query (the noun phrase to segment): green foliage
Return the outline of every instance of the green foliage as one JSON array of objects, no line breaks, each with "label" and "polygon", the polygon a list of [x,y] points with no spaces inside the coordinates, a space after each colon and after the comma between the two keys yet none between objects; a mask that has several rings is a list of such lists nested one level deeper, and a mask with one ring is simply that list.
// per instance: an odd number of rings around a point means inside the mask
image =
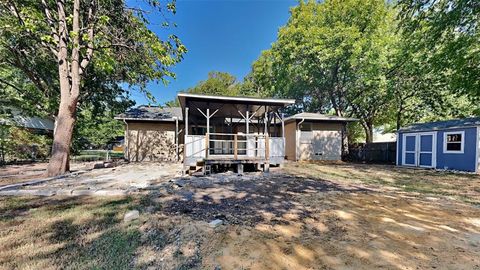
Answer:
[{"label": "green foliage", "polygon": [[209,72],[207,79],[198,83],[193,87],[186,90],[186,92],[197,94],[217,95],[228,96],[235,96],[239,95],[240,91],[240,85],[235,76],[225,72],[211,71],[213,72]]},{"label": "green foliage", "polygon": [[[80,1],[79,20],[79,30],[74,30],[73,1],[28,1],[0,1],[0,59],[0,89],[2,89],[0,105],[19,107],[36,115],[57,115],[60,101],[60,82],[63,77],[59,76],[59,41],[61,16],[59,7],[63,5],[66,15],[67,31],[65,41],[69,55],[66,60],[71,63],[67,66],[73,69],[73,53],[77,48],[81,67],[80,89],[78,99],[73,92],[68,93],[72,98],[78,114],[78,120],[73,141],[75,151],[88,144],[100,146],[119,133],[121,124],[112,119],[118,108],[119,101],[133,104],[128,99],[131,91],[140,91],[155,102],[153,97],[145,87],[150,81],[168,83],[168,78],[175,78],[175,74],[171,71],[171,67],[180,62],[187,50],[178,37],[169,31],[170,23],[162,24],[162,33],[166,34],[165,38],[160,39],[152,29],[157,25],[150,25],[149,17],[159,16],[170,22],[169,14],[174,14],[176,10],[174,1],[156,1],[146,0],[141,9],[130,7],[128,1]],[[74,85],[71,73],[68,84]],[[126,109],[122,104],[121,109]]]},{"label": "green foliage", "polygon": [[[244,88],[244,84],[238,82],[236,77],[226,72],[212,71],[208,73],[208,78],[199,82],[194,86],[183,91],[190,93],[197,94],[215,95],[224,96],[233,96],[246,95],[251,94],[247,92],[243,92]],[[180,106],[178,99],[173,100],[169,101],[164,104],[169,107],[176,107]]]},{"label": "green foliage", "polygon": [[374,126],[382,126],[389,131],[413,122],[469,116],[479,112],[479,64],[478,14],[480,9],[474,0],[434,1],[404,0],[393,6],[386,0],[327,0],[322,2],[300,1],[298,6],[291,9],[291,16],[287,24],[279,30],[277,41],[254,62],[250,73],[246,76],[244,86],[256,95],[294,98],[298,101],[296,111],[310,111],[355,117],[360,119],[360,123],[365,132],[365,136],[359,136],[357,124],[351,134],[357,138],[364,137],[367,141],[371,140]]},{"label": "green foliage", "polygon": [[5,162],[16,160],[27,160],[34,159],[38,160],[45,159],[50,155],[50,146],[52,142],[51,136],[44,134],[36,134],[29,130],[17,127],[0,125],[0,140],[2,155]]},{"label": "green foliage", "polygon": [[422,62],[443,78],[441,82],[455,92],[465,93],[476,97],[480,97],[480,2],[476,0],[401,0],[397,3],[400,10],[400,18],[405,37],[414,51],[426,55]]}]

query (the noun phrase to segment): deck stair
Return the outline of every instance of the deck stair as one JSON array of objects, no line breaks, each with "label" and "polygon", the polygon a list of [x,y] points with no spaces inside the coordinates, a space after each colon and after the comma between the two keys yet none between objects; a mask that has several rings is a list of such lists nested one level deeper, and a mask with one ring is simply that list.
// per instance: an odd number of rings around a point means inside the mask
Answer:
[{"label": "deck stair", "polygon": [[195,165],[196,166],[190,166],[188,170],[187,171],[188,174],[194,176],[200,176],[207,175],[211,173],[211,165],[207,165],[204,160],[198,160]]}]

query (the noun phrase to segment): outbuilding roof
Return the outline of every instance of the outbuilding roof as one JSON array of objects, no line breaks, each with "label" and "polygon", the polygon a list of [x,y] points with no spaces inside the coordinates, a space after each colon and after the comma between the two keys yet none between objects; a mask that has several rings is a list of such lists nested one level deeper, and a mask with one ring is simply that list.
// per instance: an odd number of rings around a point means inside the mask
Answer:
[{"label": "outbuilding roof", "polygon": [[332,115],[328,115],[317,113],[302,112],[289,117],[284,121],[288,122],[305,119],[304,120],[322,121],[343,122],[351,122],[358,121],[358,119],[352,118],[341,117]]},{"label": "outbuilding roof", "polygon": [[116,116],[115,119],[123,120],[138,121],[151,121],[174,122],[176,118],[180,121],[183,121],[182,110],[180,107],[163,107],[142,105],[136,108],[133,108],[123,113]]},{"label": "outbuilding roof", "polygon": [[412,124],[406,127],[400,129],[399,132],[425,131],[432,130],[438,130],[449,129],[469,127],[480,126],[480,117],[471,117],[473,118],[456,119],[443,121],[439,121],[423,123]]}]

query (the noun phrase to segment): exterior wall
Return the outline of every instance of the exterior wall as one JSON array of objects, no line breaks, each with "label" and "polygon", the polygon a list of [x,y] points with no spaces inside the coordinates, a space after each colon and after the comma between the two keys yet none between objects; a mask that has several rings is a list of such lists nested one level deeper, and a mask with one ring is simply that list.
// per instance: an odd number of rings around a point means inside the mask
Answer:
[{"label": "exterior wall", "polygon": [[[470,171],[474,172],[476,168],[476,154],[477,150],[476,147],[477,133],[476,128],[466,128],[464,129],[455,129],[443,131],[438,131],[437,136],[437,168],[440,169],[458,170],[465,171]],[[465,133],[464,150],[463,154],[444,153],[443,150],[444,136],[445,132],[449,132],[451,131],[464,131]]]},{"label": "exterior wall", "polygon": [[342,144],[342,135],[343,123],[338,123],[312,122],[312,132],[300,131],[299,146],[299,160],[341,160]]},{"label": "exterior wall", "polygon": [[297,145],[296,136],[296,123],[297,122],[293,121],[286,124],[285,125],[285,153],[287,160],[291,160],[295,161],[296,159],[296,149]]},{"label": "exterior wall", "polygon": [[[477,163],[477,150],[478,146],[477,141],[478,139],[476,126],[470,128],[452,129],[436,131],[436,164],[435,168],[442,169],[476,172]],[[445,132],[454,132],[456,131],[464,131],[465,135],[464,142],[464,153],[444,153],[444,140]],[[418,132],[410,132],[406,133],[398,133],[397,154],[397,165],[403,165],[403,143],[404,145],[403,136],[405,134],[416,133]],[[428,132],[431,130],[427,130],[423,132]]]},{"label": "exterior wall", "polygon": [[176,161],[177,157],[176,155],[175,136],[175,123],[143,122],[128,122],[128,132],[125,137],[126,139],[125,143],[126,145],[125,154],[128,160],[136,162],[141,161]]}]

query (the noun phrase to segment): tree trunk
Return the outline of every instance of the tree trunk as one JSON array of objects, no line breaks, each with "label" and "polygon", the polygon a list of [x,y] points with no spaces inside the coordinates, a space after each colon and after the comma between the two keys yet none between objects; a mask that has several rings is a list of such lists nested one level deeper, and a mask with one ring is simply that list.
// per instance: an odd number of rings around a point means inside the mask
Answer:
[{"label": "tree trunk", "polygon": [[63,174],[69,171],[69,161],[70,149],[75,119],[76,104],[67,101],[65,102],[61,102],[57,119],[57,127],[54,135],[54,139],[52,147],[52,154],[49,163],[47,171],[48,176],[54,176]]},{"label": "tree trunk", "polygon": [[58,114],[56,121],[56,126],[52,148],[52,152],[47,171],[48,176],[54,176],[63,174],[69,170],[69,158],[73,132],[76,116],[76,111],[80,89],[79,38],[79,20],[80,0],[74,0],[72,24],[72,33],[78,33],[72,36],[71,42],[73,47],[71,53],[70,58],[68,52],[68,40],[67,17],[64,8],[64,1],[57,1],[58,17],[58,28],[59,38],[57,58],[60,88],[60,104]]},{"label": "tree trunk", "polygon": [[397,111],[396,120],[396,129],[397,131],[401,128],[402,122],[401,124],[402,119],[403,109],[403,101],[401,98],[400,102],[399,107]]},{"label": "tree trunk", "polygon": [[366,143],[372,143],[373,141],[373,124],[368,122],[364,123],[362,125],[365,131],[366,139]]}]

